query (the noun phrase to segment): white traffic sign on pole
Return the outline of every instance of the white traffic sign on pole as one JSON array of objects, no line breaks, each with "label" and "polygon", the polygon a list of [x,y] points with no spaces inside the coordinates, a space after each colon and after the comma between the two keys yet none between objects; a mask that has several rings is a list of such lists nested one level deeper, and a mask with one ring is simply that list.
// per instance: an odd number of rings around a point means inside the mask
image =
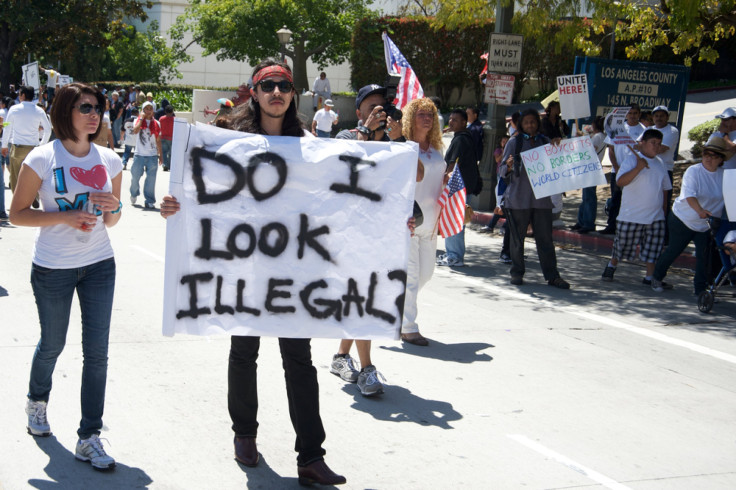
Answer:
[{"label": "white traffic sign on pole", "polygon": [[489,73],[486,78],[485,101],[487,103],[492,103],[500,105],[511,105],[514,87],[515,76],[509,75],[502,75]]},{"label": "white traffic sign on pole", "polygon": [[490,36],[490,45],[488,61],[488,72],[505,73],[521,73],[521,64],[523,36],[519,35],[511,34],[492,33]]}]

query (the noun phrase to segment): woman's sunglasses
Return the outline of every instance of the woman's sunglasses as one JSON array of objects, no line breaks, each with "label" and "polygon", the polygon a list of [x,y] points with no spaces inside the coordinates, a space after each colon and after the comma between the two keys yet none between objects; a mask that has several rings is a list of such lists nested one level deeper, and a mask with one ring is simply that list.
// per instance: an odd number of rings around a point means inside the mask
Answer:
[{"label": "woman's sunglasses", "polygon": [[98,115],[102,115],[104,108],[100,105],[95,105],[88,103],[84,103],[77,106],[80,113],[84,115],[88,115],[94,110]]},{"label": "woman's sunglasses", "polygon": [[264,92],[273,92],[276,86],[278,86],[280,92],[284,93],[291,92],[294,86],[293,83],[287,80],[282,80],[277,82],[272,80],[264,80],[259,82],[258,83]]}]

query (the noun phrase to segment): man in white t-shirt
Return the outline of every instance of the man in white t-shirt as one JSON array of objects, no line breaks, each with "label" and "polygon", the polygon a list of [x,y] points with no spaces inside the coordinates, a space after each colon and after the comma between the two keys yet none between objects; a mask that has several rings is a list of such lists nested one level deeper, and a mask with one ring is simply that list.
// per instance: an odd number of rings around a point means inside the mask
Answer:
[{"label": "man in white t-shirt", "polygon": [[[610,136],[605,140],[608,147],[608,155],[612,165],[611,172],[611,204],[606,228],[600,231],[601,234],[615,234],[617,217],[621,203],[621,190],[617,182],[616,176],[620,163],[631,153],[627,144],[615,144]],[[626,124],[624,128],[632,141],[636,141],[646,128],[639,121],[641,110],[639,104],[631,103],[629,111],[626,116]]]},{"label": "man in white t-shirt", "polygon": [[58,71],[48,68],[44,68],[39,65],[39,69],[45,73],[47,77],[47,85],[48,102],[51,103],[53,99],[55,93],[55,89],[57,88],[60,76]]},{"label": "man in white t-shirt", "polygon": [[324,104],[324,107],[316,112],[312,122],[311,131],[315,136],[323,138],[330,138],[331,136],[332,126],[338,124],[338,114],[331,109],[335,106],[334,105],[331,99],[327,99]]},{"label": "man in white t-shirt", "polygon": [[[16,104],[10,108],[4,121],[4,130],[2,136],[2,154],[5,158],[9,155],[9,182],[12,192],[15,190],[19,171],[23,162],[32,149],[49,141],[51,134],[51,125],[45,111],[33,103],[35,88],[28,86],[21,86],[19,92],[20,104]],[[39,136],[39,128],[43,128],[43,134]]]},{"label": "man in white t-shirt", "polygon": [[[616,176],[618,186],[622,188],[622,197],[620,210],[618,216],[611,260],[602,273],[602,281],[611,282],[618,264],[621,259],[633,260],[636,256],[637,246],[640,246],[640,259],[646,263],[646,276],[642,282],[650,286],[656,261],[663,249],[665,237],[665,212],[667,208],[667,191],[673,188],[661,159],[657,156],[662,143],[662,133],[655,129],[648,129],[641,135],[640,142],[629,149],[629,155],[622,160]],[[663,283],[664,288],[672,287]]]},{"label": "man in white t-shirt", "polygon": [[326,99],[331,98],[331,92],[330,83],[326,76],[326,72],[321,72],[320,74],[314,81],[312,90],[313,94],[313,108],[316,113],[318,106],[318,102],[319,98]]}]

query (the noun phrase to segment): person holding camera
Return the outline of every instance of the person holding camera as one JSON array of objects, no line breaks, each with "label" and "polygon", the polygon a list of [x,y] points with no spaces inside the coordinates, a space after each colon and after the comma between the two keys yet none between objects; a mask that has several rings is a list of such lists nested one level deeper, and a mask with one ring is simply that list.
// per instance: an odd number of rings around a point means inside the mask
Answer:
[{"label": "person holding camera", "polygon": [[518,134],[510,139],[505,147],[502,160],[507,165],[500,165],[499,176],[507,181],[507,187],[504,195],[505,209],[509,223],[510,243],[509,251],[512,263],[510,271],[511,278],[510,282],[514,285],[522,285],[525,271],[524,256],[524,241],[528,224],[532,223],[538,255],[543,274],[549,285],[562,289],[569,289],[570,285],[560,277],[557,267],[556,254],[552,236],[552,202],[550,197],[535,198],[529,178],[523,167],[520,154],[525,151],[548,144],[550,139],[539,133],[540,123],[539,113],[534,109],[526,109],[520,114]]},{"label": "person holding camera", "polygon": [[[359,120],[357,128],[349,130],[342,130],[337,134],[336,139],[367,141],[406,141],[402,135],[401,112],[394,107],[393,115],[398,116],[397,120],[388,115],[384,107],[389,108],[386,97],[387,88],[376,84],[361,87],[356,98],[356,114]],[[341,377],[344,381],[355,383],[363,396],[375,396],[383,393],[383,386],[379,379],[381,375],[373,364],[370,356],[371,340],[342,339],[339,344],[338,353],[334,355],[330,368],[331,373]],[[356,346],[360,363],[357,367],[349,353],[354,341]]]},{"label": "person holding camera", "polygon": [[365,141],[407,141],[402,137],[401,112],[387,100],[387,88],[376,84],[365,85],[360,89],[356,98],[356,114],[359,120],[358,125],[355,129],[339,131],[335,139],[341,139]]}]

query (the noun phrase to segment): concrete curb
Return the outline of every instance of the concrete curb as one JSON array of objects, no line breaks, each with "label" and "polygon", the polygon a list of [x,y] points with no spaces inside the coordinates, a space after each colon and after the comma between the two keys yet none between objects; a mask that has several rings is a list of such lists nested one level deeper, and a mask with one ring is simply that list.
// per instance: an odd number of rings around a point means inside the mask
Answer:
[{"label": "concrete curb", "polygon": [[[592,253],[610,256],[612,251],[613,239],[613,235],[604,235],[594,232],[586,234],[581,234],[565,229],[558,228],[553,231],[553,238],[556,244],[576,247]],[[688,253],[680,255],[675,261],[673,267],[683,268],[694,270],[696,263],[696,258]],[[483,226],[488,225],[493,217],[493,213],[476,211],[471,223]],[[502,227],[506,220],[501,218],[495,227]]]}]

